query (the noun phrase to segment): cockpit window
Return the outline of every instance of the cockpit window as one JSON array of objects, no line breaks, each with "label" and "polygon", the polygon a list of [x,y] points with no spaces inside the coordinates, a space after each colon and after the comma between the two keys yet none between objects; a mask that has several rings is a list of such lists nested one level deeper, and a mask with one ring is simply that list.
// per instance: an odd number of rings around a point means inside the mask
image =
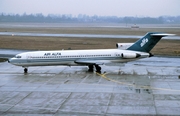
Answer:
[{"label": "cockpit window", "polygon": [[14,57],[16,58],[20,58],[22,57],[18,55],[16,56]]}]

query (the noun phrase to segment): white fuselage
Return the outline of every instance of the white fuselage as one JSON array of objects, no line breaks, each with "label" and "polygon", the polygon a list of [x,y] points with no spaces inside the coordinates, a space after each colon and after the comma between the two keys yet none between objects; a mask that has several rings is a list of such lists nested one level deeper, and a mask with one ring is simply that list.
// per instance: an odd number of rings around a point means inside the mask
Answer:
[{"label": "white fuselage", "polygon": [[70,50],[52,51],[44,51],[28,52],[22,53],[17,55],[9,60],[10,63],[15,65],[20,66],[26,67],[33,66],[60,65],[70,65],[68,66],[77,65],[99,65],[114,62],[125,62],[131,60],[133,60],[149,56],[149,53],[133,51],[116,49],[99,49],[95,50]]}]

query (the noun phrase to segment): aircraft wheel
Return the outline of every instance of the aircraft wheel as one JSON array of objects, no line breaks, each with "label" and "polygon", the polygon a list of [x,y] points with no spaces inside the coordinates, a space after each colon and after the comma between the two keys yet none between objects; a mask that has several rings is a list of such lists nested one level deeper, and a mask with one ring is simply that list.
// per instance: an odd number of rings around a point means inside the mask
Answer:
[{"label": "aircraft wheel", "polygon": [[88,68],[89,66],[89,70],[87,71],[92,72],[93,72],[94,69],[92,68],[94,68],[93,65],[89,65]]},{"label": "aircraft wheel", "polygon": [[24,73],[27,73],[28,71],[28,69],[26,68],[24,68]]},{"label": "aircraft wheel", "polygon": [[97,65],[95,65],[96,69],[96,72],[101,73],[101,67]]}]

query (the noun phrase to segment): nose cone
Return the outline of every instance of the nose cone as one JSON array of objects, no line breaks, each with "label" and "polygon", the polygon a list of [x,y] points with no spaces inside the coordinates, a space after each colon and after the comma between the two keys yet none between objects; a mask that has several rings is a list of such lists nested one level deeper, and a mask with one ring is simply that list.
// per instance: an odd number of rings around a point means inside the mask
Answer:
[{"label": "nose cone", "polygon": [[8,62],[9,64],[11,59],[9,57]]},{"label": "nose cone", "polygon": [[9,63],[13,64],[13,58],[9,58],[8,60],[8,64]]},{"label": "nose cone", "polygon": [[18,67],[19,62],[16,58],[12,57],[14,58],[9,58],[8,61],[8,63],[15,65],[17,65]]}]

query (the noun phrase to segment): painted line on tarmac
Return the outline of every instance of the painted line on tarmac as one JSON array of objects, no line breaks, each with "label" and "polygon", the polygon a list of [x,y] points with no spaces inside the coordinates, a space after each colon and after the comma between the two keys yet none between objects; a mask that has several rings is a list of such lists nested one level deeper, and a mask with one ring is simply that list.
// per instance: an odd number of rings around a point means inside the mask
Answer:
[{"label": "painted line on tarmac", "polygon": [[170,91],[176,91],[180,92],[180,90],[171,89],[163,88],[159,88],[148,86],[141,86],[133,84],[122,82],[115,80],[112,79],[107,77],[106,75],[109,73],[107,73],[101,74],[97,72],[96,71],[97,75],[98,75],[107,80],[118,84],[130,86],[134,87],[138,87],[142,89],[146,89],[157,90]]}]

